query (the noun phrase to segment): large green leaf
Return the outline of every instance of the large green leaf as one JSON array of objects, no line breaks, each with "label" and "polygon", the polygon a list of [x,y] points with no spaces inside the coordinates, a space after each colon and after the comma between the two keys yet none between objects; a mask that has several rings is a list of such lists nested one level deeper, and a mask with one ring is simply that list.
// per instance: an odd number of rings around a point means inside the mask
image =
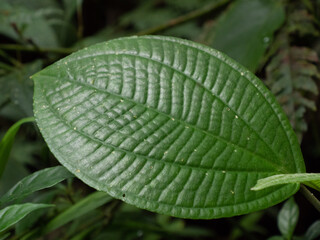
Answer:
[{"label": "large green leaf", "polygon": [[213,43],[211,45],[215,48],[227,54],[247,67],[252,71],[256,70],[265,52],[272,40],[274,32],[283,24],[285,17],[284,7],[282,2],[277,0],[236,0],[233,4],[220,18],[214,31]]},{"label": "large green leaf", "polygon": [[74,177],[71,173],[62,166],[56,166],[58,167],[47,168],[36,172],[26,177],[20,181],[3,196],[0,199],[0,204],[9,203],[7,202],[13,201],[17,199],[22,199],[34,192],[43,189],[48,188],[68,178]]},{"label": "large green leaf", "polygon": [[38,209],[50,207],[54,206],[55,205],[45,204],[41,204],[26,203],[22,204],[12,205],[0,210],[0,232],[5,230],[19,221],[25,217],[29,213]]},{"label": "large green leaf", "polygon": [[306,172],[297,140],[286,117],[274,98],[261,81],[243,67],[220,52],[199,44],[171,37],[146,36],[119,39],[95,45],[75,53],[63,59],[34,75],[35,86],[34,109],[37,122],[42,133],[51,150],[60,162],[70,171],[89,185],[136,206],[160,213],[187,218],[215,218],[239,215],[271,206],[289,197],[299,189],[299,184],[292,184],[277,186],[259,191],[250,190],[260,178],[282,173]]}]

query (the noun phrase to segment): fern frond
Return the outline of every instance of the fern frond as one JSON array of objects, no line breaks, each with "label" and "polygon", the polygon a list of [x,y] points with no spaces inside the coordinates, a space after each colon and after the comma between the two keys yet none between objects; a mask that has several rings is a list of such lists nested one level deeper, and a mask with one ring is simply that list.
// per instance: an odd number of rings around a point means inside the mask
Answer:
[{"label": "fern frond", "polygon": [[317,64],[319,64],[317,53],[313,50],[307,47],[290,46],[290,40],[288,34],[282,34],[279,40],[281,43],[280,47],[276,55],[271,60],[266,69],[266,83],[274,94],[275,94],[278,100],[284,109],[294,129],[300,140],[302,137],[302,133],[307,130],[307,125],[304,117],[307,109],[315,111],[316,107],[315,101],[318,94],[318,87],[317,83],[320,78],[320,73]]}]

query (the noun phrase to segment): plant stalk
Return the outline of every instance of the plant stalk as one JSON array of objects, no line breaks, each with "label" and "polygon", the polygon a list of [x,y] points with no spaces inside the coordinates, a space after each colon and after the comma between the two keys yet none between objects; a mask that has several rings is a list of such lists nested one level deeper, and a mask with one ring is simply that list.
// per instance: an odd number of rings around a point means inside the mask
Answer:
[{"label": "plant stalk", "polygon": [[37,52],[44,53],[49,52],[63,54],[69,54],[75,51],[77,49],[65,48],[36,48],[33,46],[28,46],[17,44],[0,44],[0,49],[5,50],[21,51],[30,52]]},{"label": "plant stalk", "polygon": [[81,0],[77,0],[77,13],[78,27],[77,31],[78,39],[82,39],[83,37],[84,26],[83,19],[83,14],[82,7],[83,1]]},{"label": "plant stalk", "polygon": [[319,213],[320,211],[320,201],[315,197],[313,193],[311,193],[302,183],[301,186],[300,191],[309,202],[316,208]]}]

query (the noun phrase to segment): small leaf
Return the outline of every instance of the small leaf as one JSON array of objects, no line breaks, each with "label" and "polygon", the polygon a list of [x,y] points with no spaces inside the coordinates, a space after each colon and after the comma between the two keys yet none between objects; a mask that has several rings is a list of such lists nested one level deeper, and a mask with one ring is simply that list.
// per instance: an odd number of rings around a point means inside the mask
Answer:
[{"label": "small leaf", "polygon": [[13,201],[17,199],[22,199],[34,192],[43,189],[51,187],[60,182],[64,180],[74,176],[67,170],[61,166],[56,166],[58,167],[47,168],[36,172],[24,178],[8,191],[5,195],[0,198],[0,205]]},{"label": "small leaf", "polygon": [[295,183],[295,184],[299,183],[303,183],[319,191],[320,191],[320,173],[299,173],[295,174],[280,174],[261,179],[259,179],[256,185],[252,188],[250,189],[255,191],[267,188],[273,186],[284,184]]},{"label": "small leaf", "polygon": [[0,144],[0,179],[2,175],[8,160],[14,140],[15,136],[18,131],[20,127],[23,123],[32,122],[34,121],[34,118],[32,117],[28,118],[21,119],[12,126],[10,128],[6,133],[4,137],[1,139]]},{"label": "small leaf", "polygon": [[113,198],[107,194],[103,192],[95,192],[81,200],[74,205],[69,208],[65,211],[61,213],[49,222],[45,228],[44,229],[44,233],[48,233],[68,223],[73,220],[74,220],[95,209],[112,200]]},{"label": "small leaf", "polygon": [[290,240],[293,234],[295,228],[298,221],[299,215],[299,209],[293,198],[290,198],[290,199],[286,201],[279,213],[278,218],[278,226],[281,233],[285,239]]},{"label": "small leaf", "polygon": [[219,218],[243,214],[261,209],[279,203],[294,194],[299,188],[299,184],[291,184],[275,187],[257,192],[250,190],[258,179],[277,174],[305,172],[305,168],[299,145],[287,119],[274,98],[261,81],[246,69],[225,55],[206,46],[176,38],[156,36],[145,36],[118,39],[92,46],[73,54],[50,66],[33,76],[35,84],[34,111],[39,128],[52,152],[63,165],[83,181],[98,190],[105,191],[112,196],[133,205],[163,214],[186,218]]},{"label": "small leaf", "polygon": [[317,239],[320,235],[320,220],[316,221],[308,228],[308,229],[305,235],[306,239],[307,240],[313,240]]},{"label": "small leaf", "polygon": [[50,207],[52,207],[55,205],[47,204],[41,204],[26,203],[22,204],[12,205],[0,210],[0,232],[5,230],[19,221],[25,217],[29,213],[38,209]]}]

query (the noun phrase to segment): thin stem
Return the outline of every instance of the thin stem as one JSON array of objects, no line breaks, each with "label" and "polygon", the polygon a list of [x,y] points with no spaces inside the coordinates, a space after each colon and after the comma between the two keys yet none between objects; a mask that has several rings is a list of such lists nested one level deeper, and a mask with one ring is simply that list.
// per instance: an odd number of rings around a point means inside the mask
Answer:
[{"label": "thin stem", "polygon": [[7,50],[19,51],[34,52],[39,52],[43,53],[48,52],[64,54],[69,54],[75,51],[77,49],[67,48],[36,48],[33,46],[28,46],[17,44],[0,44],[0,49]]},{"label": "thin stem", "polygon": [[301,192],[310,203],[320,212],[320,201],[315,197],[313,193],[311,193],[302,183],[301,186],[300,190]]},{"label": "thin stem", "polygon": [[154,34],[159,32],[165,30],[183,23],[197,18],[202,16],[212,11],[225,4],[229,2],[231,0],[220,0],[208,5],[204,7],[193,11],[181,16],[171,20],[165,23],[142,31],[137,33],[136,35],[145,35]]},{"label": "thin stem", "polygon": [[21,67],[22,64],[18,61],[12,57],[2,50],[0,48],[0,56],[4,57],[6,59],[11,62],[14,66],[19,67],[17,68]]}]

